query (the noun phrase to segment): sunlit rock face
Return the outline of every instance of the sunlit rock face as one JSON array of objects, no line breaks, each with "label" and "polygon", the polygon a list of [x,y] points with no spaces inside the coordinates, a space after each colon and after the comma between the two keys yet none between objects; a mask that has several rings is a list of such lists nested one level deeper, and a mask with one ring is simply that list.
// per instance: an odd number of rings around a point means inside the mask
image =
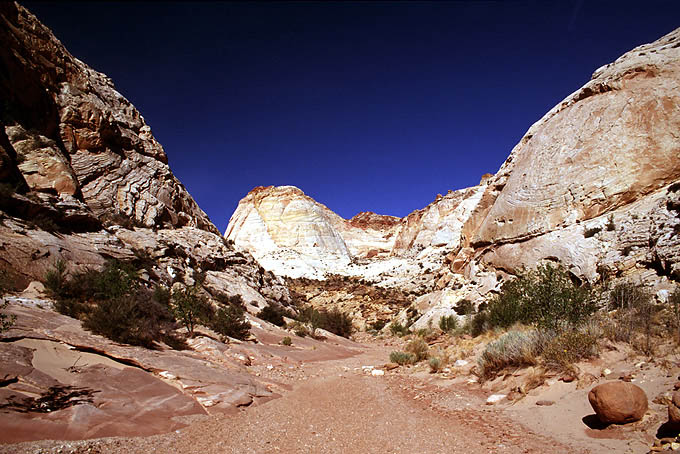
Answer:
[{"label": "sunlit rock face", "polygon": [[270,303],[288,304],[289,294],[281,279],[264,270],[251,255],[228,244],[168,167],[166,155],[141,115],[115,88],[111,80],[72,56],[52,33],[24,8],[14,2],[1,2],[0,7],[0,182],[0,272],[6,273],[15,288],[20,289],[32,280],[42,280],[58,259],[67,263],[69,273],[98,268],[110,258],[142,264],[147,285],[166,284],[179,280],[191,285],[199,272],[205,276],[205,288],[215,294],[241,295],[251,313]]},{"label": "sunlit rock face", "polygon": [[483,223],[474,236],[473,243],[480,244],[514,241],[543,234],[597,216],[635,201],[664,187],[680,178],[680,137],[677,133],[680,127],[680,31],[677,30],[653,43],[641,46],[625,54],[614,62],[597,70],[590,81],[555,107],[529,129],[496,176],[495,181],[502,189]]},{"label": "sunlit rock face", "polygon": [[11,2],[5,2],[0,5],[0,60],[4,75],[0,80],[0,97],[3,101],[0,136],[0,173],[12,176],[15,183],[23,179],[30,189],[60,196],[65,195],[78,197],[99,217],[124,216],[143,226],[191,226],[215,232],[219,232],[169,169],[165,153],[141,115],[130,102],[117,92],[111,80],[71,55],[53,34],[25,9]]},{"label": "sunlit rock face", "polygon": [[[463,298],[477,303],[488,300],[512,274],[545,261],[562,263],[576,279],[592,283],[605,278],[641,280],[660,295],[680,280],[680,78],[680,28],[654,42],[628,52],[614,62],[595,71],[591,80],[564,100],[531,127],[495,175],[485,175],[478,186],[439,195],[433,203],[400,219],[392,219],[380,225],[342,220],[323,207],[324,215],[313,219],[325,222],[330,238],[340,237],[349,254],[340,267],[326,260],[324,272],[359,276],[379,285],[400,287],[414,297],[413,305],[423,316],[415,326],[423,327],[440,316],[452,314],[452,307]],[[257,241],[255,233],[234,222],[253,210],[246,198],[233,217],[226,235],[259,258],[267,243],[265,268],[285,275],[282,250],[276,231],[298,231],[299,227],[270,222],[260,213],[258,232],[267,232],[271,242]],[[311,269],[318,271],[319,258],[327,254],[319,241],[306,249],[286,243],[289,251],[297,249],[299,263],[310,265],[316,259]],[[421,279],[422,285],[408,286]],[[369,251],[370,240],[376,242]]]}]

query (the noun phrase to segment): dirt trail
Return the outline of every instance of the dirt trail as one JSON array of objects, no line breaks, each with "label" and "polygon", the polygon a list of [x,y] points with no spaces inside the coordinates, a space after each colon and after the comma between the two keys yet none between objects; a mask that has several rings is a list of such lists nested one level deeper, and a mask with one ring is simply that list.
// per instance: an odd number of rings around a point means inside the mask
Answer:
[{"label": "dirt trail", "polygon": [[303,367],[291,368],[283,380],[293,387],[280,398],[229,415],[204,417],[177,432],[143,438],[118,438],[73,442],[38,442],[0,447],[0,452],[155,453],[450,453],[494,453],[583,452],[532,432],[503,414],[501,410],[483,406],[483,396],[461,384],[441,387],[428,378],[389,371],[383,376],[374,376],[361,368],[366,365],[381,366],[390,351],[385,347],[376,346],[357,356],[341,360],[307,363]]}]

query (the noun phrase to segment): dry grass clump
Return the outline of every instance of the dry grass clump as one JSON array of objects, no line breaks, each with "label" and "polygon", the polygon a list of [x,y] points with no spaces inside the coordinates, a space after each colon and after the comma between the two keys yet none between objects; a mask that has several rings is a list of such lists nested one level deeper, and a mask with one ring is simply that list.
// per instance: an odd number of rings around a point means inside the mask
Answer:
[{"label": "dry grass clump", "polygon": [[428,358],[428,354],[429,348],[428,344],[421,338],[417,338],[410,341],[406,346],[405,351],[412,354],[416,357],[416,362],[419,362],[423,360]]},{"label": "dry grass clump", "polygon": [[478,360],[479,373],[482,378],[487,379],[493,377],[500,371],[509,367],[522,367],[536,365],[538,362],[538,356],[540,353],[540,342],[539,337],[536,331],[525,331],[513,330],[504,334],[496,340],[489,343]]},{"label": "dry grass clump", "polygon": [[395,351],[390,354],[390,361],[397,364],[402,365],[407,365],[416,363],[416,358],[414,354],[399,351]]}]

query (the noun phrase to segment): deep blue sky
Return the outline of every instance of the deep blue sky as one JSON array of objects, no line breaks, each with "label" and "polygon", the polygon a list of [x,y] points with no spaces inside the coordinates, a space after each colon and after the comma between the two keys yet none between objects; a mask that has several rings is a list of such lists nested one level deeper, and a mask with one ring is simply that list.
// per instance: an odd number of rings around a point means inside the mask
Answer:
[{"label": "deep blue sky", "polygon": [[415,2],[137,3],[23,2],[62,41],[72,54],[112,78],[118,90],[138,108],[169,156],[170,167],[222,232],[238,202],[253,186],[292,184],[346,218],[367,210],[401,217],[426,205],[440,193],[477,184],[482,173],[495,173],[527,129],[559,101],[588,81],[593,71],[638,45],[655,40],[680,25],[680,1],[539,1]]}]

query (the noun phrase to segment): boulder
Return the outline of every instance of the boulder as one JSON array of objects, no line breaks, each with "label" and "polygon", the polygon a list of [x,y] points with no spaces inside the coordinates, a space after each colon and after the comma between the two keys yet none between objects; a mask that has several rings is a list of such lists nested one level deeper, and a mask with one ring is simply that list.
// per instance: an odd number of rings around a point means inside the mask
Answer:
[{"label": "boulder", "polygon": [[680,391],[675,391],[672,396],[671,400],[668,404],[668,415],[669,423],[676,427],[680,427]]},{"label": "boulder", "polygon": [[638,421],[643,417],[648,408],[648,400],[644,391],[639,387],[631,383],[620,381],[613,381],[602,384],[596,386],[589,392],[588,397],[590,403],[598,417],[603,423],[610,424],[623,424]]}]

